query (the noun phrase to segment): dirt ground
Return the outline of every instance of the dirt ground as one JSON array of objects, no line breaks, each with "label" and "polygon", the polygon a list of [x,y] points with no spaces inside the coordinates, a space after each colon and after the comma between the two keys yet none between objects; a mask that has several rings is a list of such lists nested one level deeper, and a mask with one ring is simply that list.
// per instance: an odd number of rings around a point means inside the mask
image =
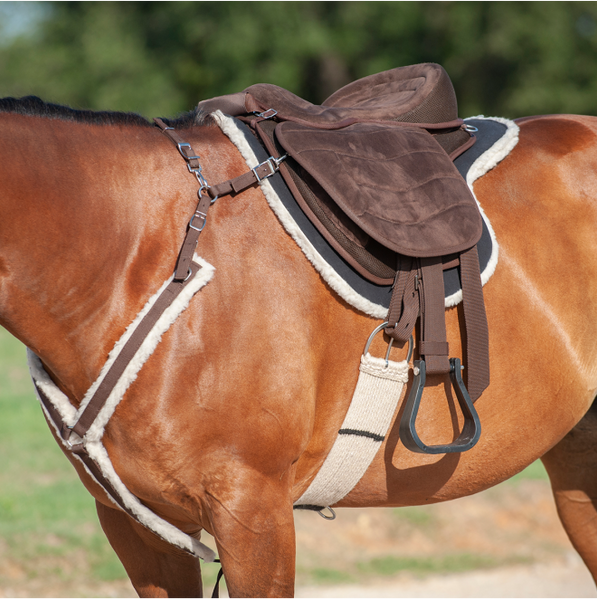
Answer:
[{"label": "dirt ground", "polygon": [[[559,523],[547,481],[523,480],[516,483],[507,483],[472,497],[429,507],[392,509],[340,510],[336,521],[326,522],[315,513],[297,513],[297,597],[597,597],[597,591],[588,572],[571,546]],[[10,576],[10,561],[0,566],[7,584],[0,588],[0,597],[132,597],[135,592],[127,581],[100,582],[50,580],[23,580],[16,571]],[[211,546],[212,539],[204,539]]]}]

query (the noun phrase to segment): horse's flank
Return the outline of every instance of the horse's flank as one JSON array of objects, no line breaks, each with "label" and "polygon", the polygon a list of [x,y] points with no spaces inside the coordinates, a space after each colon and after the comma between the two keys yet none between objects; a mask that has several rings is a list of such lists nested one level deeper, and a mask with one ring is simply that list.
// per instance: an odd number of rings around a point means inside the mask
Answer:
[{"label": "horse's flank", "polygon": [[[191,535],[205,529],[215,536],[231,595],[283,595],[291,593],[294,570],[293,502],[305,491],[332,445],[356,383],[360,355],[368,335],[379,322],[353,311],[334,295],[279,224],[257,187],[221,200],[212,207],[197,252],[217,269],[215,275],[167,333],[118,407],[106,430],[105,443],[116,470],[131,491],[152,509]],[[484,427],[480,443],[466,454],[436,457],[413,454],[400,445],[395,425],[363,479],[340,506],[394,506],[431,503],[474,493],[506,479],[546,453],[573,428],[591,406],[597,387],[597,335],[596,146],[597,120],[586,117],[549,117],[522,122],[519,144],[508,158],[475,184],[475,191],[500,241],[500,264],[484,291],[490,328],[491,385],[476,404]],[[126,123],[103,125],[0,112],[0,160],[3,190],[0,202],[0,322],[39,355],[58,386],[77,404],[98,374],[112,346],[148,299],[171,273],[189,216],[195,207],[197,183],[172,145],[157,129]],[[140,594],[183,595],[198,585],[196,564],[171,552],[116,511],[84,473],[79,474],[97,499],[101,522]],[[245,171],[243,160],[216,127],[186,129],[185,135],[200,154],[206,180],[216,184]],[[447,382],[429,380],[418,422],[426,443],[451,442],[460,423]],[[450,354],[462,357],[458,312],[457,307],[447,312]],[[385,353],[383,340],[375,339],[372,354]],[[247,556],[260,556],[260,565],[248,564]],[[402,359],[406,349],[396,349],[392,358]]]}]

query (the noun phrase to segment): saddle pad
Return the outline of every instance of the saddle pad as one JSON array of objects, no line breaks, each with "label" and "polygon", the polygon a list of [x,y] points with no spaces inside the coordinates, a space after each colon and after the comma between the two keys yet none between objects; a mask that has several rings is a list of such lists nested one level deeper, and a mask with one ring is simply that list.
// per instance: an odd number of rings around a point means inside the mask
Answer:
[{"label": "saddle pad", "polygon": [[[268,203],[286,230],[293,238],[329,286],[344,300],[356,309],[375,318],[382,319],[386,318],[392,292],[392,285],[377,285],[368,281],[352,268],[328,243],[306,216],[287,187],[279,172],[260,184]],[[478,128],[476,143],[453,162],[466,181],[474,196],[473,183],[505,158],[518,142],[518,126],[512,121],[500,118],[475,117],[467,120],[468,124]],[[249,128],[238,120],[217,111],[211,114],[223,132],[236,146],[251,169],[267,159],[268,155]],[[482,284],[488,281],[497,266],[498,246],[493,230],[481,207],[483,230],[478,246]],[[455,267],[444,272],[446,307],[456,306],[462,299],[460,285],[459,268]]]},{"label": "saddle pad", "polygon": [[287,121],[277,125],[275,131],[277,139],[287,153],[307,171],[351,220],[370,236],[384,246],[400,254],[413,257],[433,257],[460,252],[475,245],[481,237],[482,221],[474,198],[451,160],[431,134],[422,129],[366,123],[360,123],[338,130],[319,130]]}]

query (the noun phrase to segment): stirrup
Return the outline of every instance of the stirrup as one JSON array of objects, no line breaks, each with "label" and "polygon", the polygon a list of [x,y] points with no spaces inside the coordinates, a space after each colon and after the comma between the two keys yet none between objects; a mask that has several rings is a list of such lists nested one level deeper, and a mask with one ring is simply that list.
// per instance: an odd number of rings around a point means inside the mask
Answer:
[{"label": "stirrup", "polygon": [[459,436],[452,444],[427,446],[420,438],[416,430],[415,424],[426,379],[426,366],[424,360],[414,361],[414,367],[418,369],[418,374],[414,377],[413,385],[405,406],[399,429],[400,438],[405,447],[414,452],[429,454],[437,454],[463,452],[472,448],[479,440],[481,433],[481,426],[479,417],[462,379],[461,374],[461,363],[459,358],[450,358],[450,378],[464,417],[464,426]]}]

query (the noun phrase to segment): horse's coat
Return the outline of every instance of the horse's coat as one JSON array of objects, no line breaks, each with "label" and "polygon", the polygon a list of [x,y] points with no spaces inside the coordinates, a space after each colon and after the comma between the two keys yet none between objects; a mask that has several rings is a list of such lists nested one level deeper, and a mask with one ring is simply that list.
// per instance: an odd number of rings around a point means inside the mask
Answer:
[{"label": "horse's coat", "polygon": [[[379,321],[350,308],[323,281],[279,223],[259,189],[249,189],[233,198],[220,199],[212,208],[197,251],[218,273],[167,331],[106,425],[103,443],[116,472],[133,494],[163,519],[196,539],[203,528],[214,534],[231,596],[291,596],[294,576],[294,529],[292,507],[318,472],[343,421],[357,378],[357,366],[365,340]],[[484,290],[490,330],[491,384],[477,403],[484,433],[476,447],[463,455],[423,456],[405,450],[394,425],[364,477],[339,505],[346,506],[400,506],[438,502],[481,491],[509,477],[541,456],[548,470],[564,526],[592,573],[597,575],[597,419],[590,409],[597,387],[597,120],[591,117],[557,116],[521,120],[519,142],[508,157],[475,183],[475,192],[500,240],[500,264]],[[32,349],[55,384],[77,408],[121,334],[173,270],[186,223],[196,204],[196,183],[167,139],[156,129],[116,121],[110,126],[0,111],[0,323]],[[84,484],[96,498],[101,524],[141,596],[186,596],[201,593],[199,562],[156,538],[114,507],[82,468],[74,464]],[[217,127],[191,126],[184,134],[201,156],[206,180],[216,184],[245,171],[243,158]],[[429,380],[418,419],[427,444],[452,440],[461,422],[444,380]],[[456,307],[447,311],[448,338],[453,355],[463,356]],[[385,342],[376,338],[370,352],[383,356]],[[392,360],[403,360],[406,351],[392,350]]]}]

